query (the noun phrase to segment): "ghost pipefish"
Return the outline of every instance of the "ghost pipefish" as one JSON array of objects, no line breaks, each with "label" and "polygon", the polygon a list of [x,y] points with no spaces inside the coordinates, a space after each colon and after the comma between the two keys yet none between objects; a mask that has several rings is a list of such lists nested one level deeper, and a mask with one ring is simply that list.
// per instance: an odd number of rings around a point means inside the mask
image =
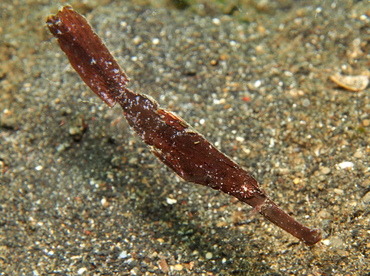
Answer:
[{"label": "ghost pipefish", "polygon": [[111,108],[118,103],[122,108],[128,123],[148,146],[154,155],[182,178],[187,181],[210,187],[228,194],[251,206],[268,220],[283,229],[308,245],[313,245],[321,240],[321,233],[319,229],[311,229],[304,226],[277,206],[260,187],[258,183],[253,176],[216,148],[182,119],[173,113],[160,107],[156,101],[147,95],[134,92],[125,87],[130,80],[84,17],[75,11],[69,6],[65,6],[58,13],[47,18],[47,25],[51,32],[56,38],[61,48],[67,56],[72,66],[77,72],[85,83]]}]

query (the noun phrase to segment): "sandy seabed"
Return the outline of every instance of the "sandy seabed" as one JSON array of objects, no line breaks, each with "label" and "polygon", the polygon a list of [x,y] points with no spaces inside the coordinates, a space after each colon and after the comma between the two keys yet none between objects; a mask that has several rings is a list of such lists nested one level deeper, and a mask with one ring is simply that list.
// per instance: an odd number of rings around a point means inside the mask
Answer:
[{"label": "sandy seabed", "polygon": [[339,73],[345,76],[369,76],[370,54],[370,7],[367,1],[312,1],[308,4],[298,1],[277,1],[265,7],[240,4],[234,12],[228,6],[229,16],[200,3],[182,10],[155,5],[141,6],[126,2],[70,1],[71,6],[86,16],[131,79],[130,89],[151,95],[165,108],[176,112],[220,149],[252,173],[273,200],[305,225],[323,230],[323,241],[313,247],[308,247],[250,210],[249,206],[212,189],[184,182],[155,158],[128,126],[119,108],[109,109],[83,84],[45,26],[46,17],[56,12],[65,1],[24,1],[2,2],[0,18],[0,136],[0,272],[4,275],[352,275],[370,275],[370,217],[369,213],[370,193],[370,114],[370,87],[356,93],[339,87],[329,77]]}]

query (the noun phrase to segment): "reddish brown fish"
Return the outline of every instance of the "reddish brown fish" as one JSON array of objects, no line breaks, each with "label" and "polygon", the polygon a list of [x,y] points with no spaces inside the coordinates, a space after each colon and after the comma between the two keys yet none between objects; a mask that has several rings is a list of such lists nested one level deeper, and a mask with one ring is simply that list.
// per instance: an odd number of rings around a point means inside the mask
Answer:
[{"label": "reddish brown fish", "polygon": [[67,56],[71,64],[88,86],[107,104],[112,108],[117,102],[123,108],[124,114],[129,124],[159,159],[185,180],[210,187],[224,192],[237,198],[253,207],[266,218],[302,241],[308,245],[312,245],[321,240],[320,230],[305,227],[279,208],[266,194],[259,186],[258,182],[246,171],[217,149],[201,135],[175,114],[159,107],[158,103],[149,96],[131,91],[125,87],[129,80],[127,76],[117,63],[114,58],[83,16],[73,10],[70,6],[66,6],[54,16],[50,16],[47,20],[47,24],[52,34],[56,37],[61,48]]}]

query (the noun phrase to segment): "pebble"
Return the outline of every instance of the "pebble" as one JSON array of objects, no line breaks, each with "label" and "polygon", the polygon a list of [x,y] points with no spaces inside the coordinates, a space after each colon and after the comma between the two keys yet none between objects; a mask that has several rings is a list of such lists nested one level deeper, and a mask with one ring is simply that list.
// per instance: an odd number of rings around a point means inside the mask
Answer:
[{"label": "pebble", "polygon": [[324,245],[329,246],[331,243],[329,239],[324,239],[326,240],[322,240],[322,242]]},{"label": "pebble", "polygon": [[158,45],[160,41],[158,38],[154,38],[153,37],[152,42],[154,45]]},{"label": "pebble", "polygon": [[207,252],[205,256],[207,260],[208,259],[212,259],[213,258],[213,254],[211,252]]},{"label": "pebble", "polygon": [[370,191],[368,192],[362,197],[362,201],[365,203],[370,203]]},{"label": "pebble", "polygon": [[142,39],[140,36],[135,36],[133,39],[133,43],[136,45],[140,44],[143,40]]},{"label": "pebble", "polygon": [[346,162],[342,162],[338,164],[337,163],[337,168],[340,169],[352,169],[354,167],[354,163],[353,162],[345,161]]},{"label": "pebble", "polygon": [[127,255],[127,251],[123,251],[119,254],[119,258],[123,259],[126,258],[127,258],[128,254]]},{"label": "pebble", "polygon": [[344,195],[344,190],[335,188],[334,190],[333,188],[334,193],[336,193],[338,195]]},{"label": "pebble", "polygon": [[343,241],[340,237],[334,236],[330,238],[330,242],[331,248],[336,249],[343,249],[345,245]]},{"label": "pebble", "polygon": [[179,271],[183,270],[183,266],[181,264],[177,264],[173,266],[173,270],[178,271]]},{"label": "pebble", "polygon": [[221,23],[220,19],[216,18],[213,18],[212,21],[212,23],[216,25],[220,25]]},{"label": "pebble", "polygon": [[136,157],[131,157],[128,162],[130,165],[137,164],[138,162],[138,158]]},{"label": "pebble", "polygon": [[77,270],[77,274],[81,275],[82,274],[86,272],[87,270],[87,268],[83,267]]},{"label": "pebble", "polygon": [[167,204],[172,205],[177,203],[177,200],[176,199],[168,198],[167,196],[166,200]]},{"label": "pebble", "polygon": [[326,210],[321,210],[318,214],[320,218],[324,219],[328,219],[331,218],[331,214]]},{"label": "pebble", "polygon": [[309,99],[305,99],[302,101],[302,104],[304,107],[308,107],[310,104],[310,100]]},{"label": "pebble", "polygon": [[163,243],[165,242],[164,239],[160,238],[158,238],[157,241],[162,244]]},{"label": "pebble", "polygon": [[331,172],[330,168],[326,167],[321,167],[321,170],[322,174],[326,175],[330,173]]}]

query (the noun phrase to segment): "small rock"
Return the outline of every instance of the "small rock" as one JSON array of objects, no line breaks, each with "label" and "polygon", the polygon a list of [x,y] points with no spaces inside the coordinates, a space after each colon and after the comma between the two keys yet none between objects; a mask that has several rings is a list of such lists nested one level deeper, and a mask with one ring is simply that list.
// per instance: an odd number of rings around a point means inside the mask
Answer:
[{"label": "small rock", "polygon": [[338,164],[337,163],[337,168],[340,169],[352,169],[354,167],[354,163],[353,162],[345,161],[347,162],[342,162]]},{"label": "small rock", "polygon": [[135,36],[132,41],[134,41],[132,42],[136,45],[138,45],[143,41],[141,37],[139,36]]},{"label": "small rock", "polygon": [[362,122],[363,126],[366,127],[370,126],[370,120],[368,119],[364,119]]},{"label": "small rock", "polygon": [[211,252],[207,252],[205,256],[207,260],[208,259],[212,259],[213,255]]},{"label": "small rock", "polygon": [[329,174],[331,170],[329,169],[331,168],[325,167],[321,167],[321,173],[325,175]]},{"label": "small rock", "polygon": [[335,188],[334,190],[333,188],[334,193],[336,193],[338,195],[344,195],[344,190]]},{"label": "small rock", "polygon": [[166,273],[166,274],[170,272],[170,269],[166,260],[164,257],[161,257],[159,262],[158,263],[159,266],[162,271],[162,272]]},{"label": "small rock", "polygon": [[77,270],[77,274],[81,275],[82,274],[86,272],[87,270],[87,268],[83,267]]},{"label": "small rock", "polygon": [[176,199],[168,198],[167,196],[166,200],[167,204],[172,205],[177,203],[177,200]]},{"label": "small rock", "polygon": [[183,266],[181,264],[177,264],[173,266],[173,270],[178,271],[179,271],[183,270]]},{"label": "small rock", "polygon": [[138,158],[136,157],[131,157],[128,162],[130,165],[133,165],[138,163]]},{"label": "small rock", "polygon": [[325,219],[329,219],[331,218],[331,214],[327,211],[325,210],[321,210],[318,214],[320,218]]},{"label": "small rock", "polygon": [[123,251],[119,254],[119,258],[123,259],[126,258],[127,258],[128,254],[127,255],[127,251]]},{"label": "small rock", "polygon": [[330,238],[330,244],[331,248],[339,250],[340,249],[344,249],[345,245],[345,244],[342,239],[336,236],[334,236]]},{"label": "small rock", "polygon": [[163,243],[165,242],[164,239],[160,238],[158,238],[157,241],[162,244]]},{"label": "small rock", "polygon": [[329,246],[331,243],[329,239],[325,239],[321,241],[323,242],[322,243],[327,246]]},{"label": "small rock", "polygon": [[365,203],[370,203],[370,191],[368,192],[362,197],[362,201]]}]

